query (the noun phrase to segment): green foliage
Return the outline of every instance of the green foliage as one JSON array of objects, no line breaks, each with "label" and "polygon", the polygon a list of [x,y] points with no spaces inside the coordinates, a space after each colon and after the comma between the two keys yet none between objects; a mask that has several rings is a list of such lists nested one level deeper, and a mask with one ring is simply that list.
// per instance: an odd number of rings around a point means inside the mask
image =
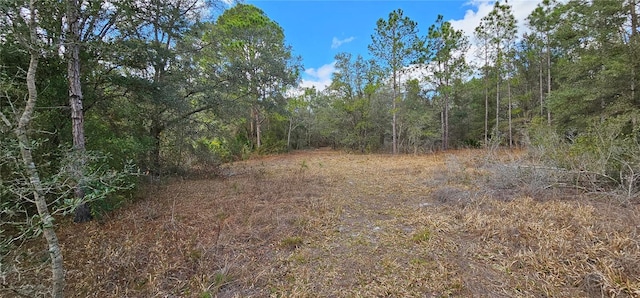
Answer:
[{"label": "green foliage", "polygon": [[546,119],[540,117],[535,117],[529,127],[529,132],[528,130],[530,154],[532,154],[535,160],[540,160],[552,166],[564,168],[571,166],[565,159],[567,155],[566,154],[569,148],[568,144],[561,135],[556,132],[555,128],[548,125],[547,126]]},{"label": "green foliage", "polygon": [[593,188],[598,191],[605,190],[617,190],[629,196],[635,195],[637,191],[640,168],[640,154],[639,131],[633,123],[638,116],[637,112],[631,114],[608,118],[590,126],[586,131],[574,136],[562,137],[550,127],[546,127],[540,120],[532,127],[531,141],[535,149],[531,151],[536,158],[549,165],[566,170],[572,173],[581,174],[572,178],[574,183],[581,187]]},{"label": "green foliage", "polygon": [[[286,45],[282,28],[275,22],[269,19],[263,11],[252,5],[238,4],[224,12],[218,19],[215,24],[211,24],[203,37],[204,42],[218,45],[217,47],[206,49],[205,53],[215,59],[204,60],[206,68],[219,69],[231,96],[237,99],[239,105],[244,106],[248,125],[252,126],[251,133],[251,139],[255,138],[255,144],[258,148],[264,141],[260,139],[262,131],[262,124],[266,118],[272,118],[276,115],[285,114],[287,101],[284,93],[289,87],[293,87],[297,82],[301,68],[298,58],[292,56],[290,45]],[[269,148],[260,151],[281,151],[280,145],[270,141]]]},{"label": "green foliage", "polygon": [[24,175],[24,168],[21,162],[18,150],[17,141],[13,139],[6,138],[4,134],[0,138],[0,236],[0,262],[5,254],[17,244],[18,245],[24,241],[38,236],[40,232],[35,228],[38,221],[34,208],[30,206],[28,200],[28,193],[16,188],[27,187],[27,181]]},{"label": "green foliage", "polygon": [[330,137],[335,144],[347,149],[360,152],[370,151],[380,145],[378,135],[385,130],[380,124],[386,122],[387,118],[386,111],[388,107],[379,106],[381,98],[378,91],[380,78],[379,68],[373,60],[367,61],[359,55],[354,59],[350,53],[338,53],[336,57],[336,68],[338,72],[334,75],[330,89],[331,94],[325,98],[327,104],[319,110],[319,116],[324,125],[322,133],[326,136]]},{"label": "green foliage", "polygon": [[238,135],[227,143],[228,149],[230,153],[233,160],[245,160],[250,156],[251,152],[251,142],[243,135]]},{"label": "green foliage", "polygon": [[372,41],[368,48],[371,53],[381,61],[383,66],[387,67],[390,72],[395,76],[397,71],[401,68],[416,60],[417,54],[416,50],[421,43],[417,35],[418,30],[416,22],[405,16],[403,10],[398,9],[391,12],[386,20],[381,17],[376,23],[375,34],[371,35]]},{"label": "green foliage", "polygon": [[416,243],[426,242],[426,241],[430,240],[432,235],[430,230],[428,229],[424,229],[422,230],[417,232],[412,235],[411,240]]},{"label": "green foliage", "polygon": [[409,80],[406,84],[403,99],[399,106],[399,122],[402,129],[399,135],[404,136],[401,141],[401,144],[405,144],[401,150],[406,152],[419,153],[436,150],[435,145],[437,141],[441,140],[440,110],[433,103],[422,91],[419,80]]},{"label": "green foliage", "polygon": [[[101,151],[110,157],[98,161],[107,169],[119,169],[130,161],[150,172],[214,164],[246,158],[253,153],[270,154],[304,147],[333,146],[356,152],[369,152],[385,149],[394,134],[403,152],[428,152],[442,142],[471,147],[481,146],[486,132],[488,145],[503,146],[508,128],[503,118],[511,118],[514,131],[525,131],[531,145],[543,152],[548,163],[564,168],[586,168],[624,184],[634,167],[636,114],[640,106],[638,91],[639,58],[638,27],[628,23],[637,17],[636,4],[611,1],[543,1],[527,20],[532,31],[517,43],[512,8],[501,0],[475,31],[483,65],[479,75],[470,78],[462,53],[470,46],[461,32],[453,29],[444,16],[439,16],[422,39],[417,36],[418,25],[398,9],[376,22],[369,48],[375,62],[347,53],[336,54],[336,72],[327,91],[305,90],[303,94],[289,96],[290,88],[296,86],[301,69],[298,57],[294,57],[281,27],[256,6],[241,3],[224,11],[214,23],[200,23],[199,17],[205,6],[198,0],[139,3],[136,7],[124,2],[108,11],[92,2],[82,9],[89,29],[111,24],[104,32],[84,32],[81,49],[87,149]],[[44,54],[36,77],[40,95],[31,132],[36,163],[44,177],[55,177],[66,160],[63,148],[71,144],[71,124],[66,110],[68,90],[64,57],[55,54],[57,40],[63,37],[59,21],[65,13],[63,2],[36,2],[43,16],[40,20]],[[21,24],[11,25],[6,19],[0,20],[3,38],[0,44],[0,83],[3,114],[12,117],[12,107],[25,97],[23,70],[28,66],[28,53],[20,43]],[[428,63],[433,73],[426,81],[391,82],[390,77],[414,62]],[[0,166],[0,183],[5,189],[20,179],[20,164],[7,159]],[[0,8],[7,17],[27,2],[7,2]],[[11,147],[10,128],[2,126],[2,144]],[[112,200],[121,196],[103,189],[95,191]],[[262,146],[257,148],[257,124],[261,128]],[[396,133],[388,124],[396,118]],[[4,199],[13,196],[5,190],[0,195]],[[106,201],[104,209],[120,204]]]},{"label": "green foliage", "polygon": [[[201,138],[195,142],[194,147],[203,152],[208,153],[214,157],[218,160],[218,162],[230,161],[231,157],[231,152],[225,140],[218,137],[214,137],[213,139]],[[206,162],[206,160],[200,160],[200,163],[208,164],[211,162]],[[199,154],[195,156],[200,156]]]},{"label": "green foliage", "polygon": [[[100,151],[110,157],[103,160],[111,168],[115,168],[120,167],[130,161],[134,161],[139,165],[144,161],[148,152],[152,150],[153,146],[153,139],[146,135],[144,129],[136,125],[140,123],[135,120],[141,120],[134,118],[122,118],[117,124],[106,122],[95,113],[89,112],[85,120],[85,132],[89,137],[87,141],[87,149],[96,151]],[[133,115],[122,115],[122,117],[133,117]],[[126,130],[129,133],[121,133]]]},{"label": "green foliage", "polygon": [[461,30],[455,30],[449,22],[444,21],[443,16],[439,15],[435,24],[430,27],[426,40],[426,47],[421,51],[422,55],[421,60],[429,62],[429,67],[432,74],[426,78],[434,88],[433,92],[434,98],[439,101],[438,105],[441,107],[442,147],[445,151],[449,146],[449,137],[450,133],[449,126],[450,110],[455,96],[461,84],[455,84],[456,80],[461,80],[470,74],[470,69],[465,60],[465,52],[469,49],[469,44],[467,38]]},{"label": "green foliage", "polygon": [[299,236],[291,236],[283,239],[280,244],[283,248],[292,249],[298,248],[304,244],[303,238]]},{"label": "green foliage", "polygon": [[139,171],[131,159],[118,167],[113,168],[109,166],[111,158],[108,154],[95,151],[87,151],[83,153],[86,164],[84,171],[83,184],[85,197],[80,200],[74,196],[70,196],[75,185],[65,185],[67,181],[71,181],[72,171],[71,165],[75,159],[79,158],[77,153],[73,151],[69,151],[61,163],[62,167],[49,184],[55,185],[65,192],[57,194],[61,199],[59,199],[56,208],[52,213],[61,212],[64,214],[68,214],[74,211],[76,207],[84,203],[90,203],[93,215],[99,218],[106,213],[115,209],[130,199],[138,181],[138,175]]},{"label": "green foliage", "polygon": [[283,153],[287,151],[287,147],[286,140],[284,139],[280,139],[272,138],[267,136],[263,140],[264,142],[261,147],[258,148],[256,152],[259,154],[265,155]]},{"label": "green foliage", "polygon": [[420,49],[422,42],[418,37],[417,23],[407,17],[401,9],[397,9],[390,13],[387,20],[380,18],[376,24],[375,33],[371,36],[372,42],[368,47],[369,51],[377,60],[383,68],[386,75],[391,77],[391,85],[392,93],[390,97],[390,112],[392,116],[391,120],[392,150],[394,154],[398,153],[398,138],[397,104],[401,99],[401,94],[399,89],[400,81],[399,75],[403,68],[415,61],[418,56],[418,49]]},{"label": "green foliage", "polygon": [[[87,162],[83,184],[86,195],[81,201],[72,194],[75,186],[72,182],[71,163],[80,158],[77,152],[68,149],[60,148],[51,156],[62,156],[56,163],[58,166],[41,172],[41,181],[46,191],[45,195],[50,206],[52,215],[64,215],[72,213],[76,207],[84,203],[90,203],[93,215],[99,217],[116,208],[131,198],[131,192],[137,183],[137,168],[131,163],[121,164],[119,168],[113,168],[109,166],[111,158],[107,155],[98,152],[88,151],[84,153],[84,158]],[[40,220],[34,209],[32,196],[33,190],[23,167],[16,141],[10,139],[0,143],[0,210],[0,233],[5,234],[0,242],[0,257],[3,249],[11,248],[15,244],[39,236],[42,232]],[[35,149],[46,142],[33,142],[31,146]]]}]

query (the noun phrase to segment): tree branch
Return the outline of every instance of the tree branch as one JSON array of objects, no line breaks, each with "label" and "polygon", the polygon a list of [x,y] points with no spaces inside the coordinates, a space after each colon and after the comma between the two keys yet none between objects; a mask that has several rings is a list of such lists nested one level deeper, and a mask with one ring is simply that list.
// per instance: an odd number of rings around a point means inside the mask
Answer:
[{"label": "tree branch", "polygon": [[213,104],[208,104],[210,105],[205,105],[196,109],[192,110],[170,120],[163,126],[166,127],[171,126],[182,120],[186,119],[191,116],[200,112],[206,111],[206,110],[214,108],[216,106]]},{"label": "tree branch", "polygon": [[8,128],[12,128],[11,122],[8,120],[2,111],[0,111],[0,117],[1,119]]}]

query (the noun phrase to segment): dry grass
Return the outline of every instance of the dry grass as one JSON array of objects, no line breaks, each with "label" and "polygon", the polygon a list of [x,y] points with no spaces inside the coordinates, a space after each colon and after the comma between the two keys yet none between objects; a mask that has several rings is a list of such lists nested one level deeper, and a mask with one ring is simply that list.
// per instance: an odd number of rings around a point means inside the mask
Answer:
[{"label": "dry grass", "polygon": [[[80,225],[65,223],[59,231],[64,248],[69,296],[94,297],[379,297],[436,297],[451,296],[472,297],[640,297],[640,205],[636,203],[622,205],[617,200],[595,199],[552,192],[532,192],[525,187],[527,176],[522,174],[514,181],[504,181],[487,162],[483,151],[465,151],[419,156],[352,155],[329,151],[309,151],[236,163],[226,170],[227,178],[169,181],[156,189],[149,189],[144,199],[120,210],[103,221]],[[20,276],[23,285],[48,275],[44,271]],[[503,153],[491,162],[507,163],[511,156]],[[18,282],[14,274],[9,279]]]}]

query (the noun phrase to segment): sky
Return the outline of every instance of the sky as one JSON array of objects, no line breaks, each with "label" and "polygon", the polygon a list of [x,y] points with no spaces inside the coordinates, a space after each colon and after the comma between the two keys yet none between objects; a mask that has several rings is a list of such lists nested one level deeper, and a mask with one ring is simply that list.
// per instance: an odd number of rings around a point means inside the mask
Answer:
[{"label": "sky", "polygon": [[[370,57],[367,46],[371,43],[371,36],[374,32],[377,20],[381,18],[386,20],[391,12],[396,9],[403,9],[404,15],[417,22],[419,36],[425,36],[439,14],[443,15],[445,20],[450,21],[455,28],[464,31],[473,42],[472,35],[481,18],[491,11],[494,1],[488,0],[413,0],[409,1],[357,0],[245,0],[245,3],[254,5],[263,10],[268,17],[278,23],[284,30],[287,43],[292,46],[294,55],[300,56],[305,70],[302,76],[301,87],[315,86],[320,91],[330,84],[332,75],[335,71],[335,55],[341,52],[351,53],[354,57],[359,54],[366,58]],[[520,36],[526,29],[526,18],[541,0],[509,0],[518,23]]]}]

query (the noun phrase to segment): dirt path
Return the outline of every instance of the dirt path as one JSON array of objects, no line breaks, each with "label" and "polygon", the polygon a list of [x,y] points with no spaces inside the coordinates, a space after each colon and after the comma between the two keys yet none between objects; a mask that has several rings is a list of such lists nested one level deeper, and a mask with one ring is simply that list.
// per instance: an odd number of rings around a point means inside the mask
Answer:
[{"label": "dirt path", "polygon": [[640,295],[639,205],[623,206],[615,203],[533,197],[511,189],[509,198],[492,199],[497,190],[487,189],[490,174],[482,165],[482,151],[463,151],[446,154],[418,156],[358,155],[320,150],[283,155],[236,163],[225,169],[226,178],[167,181],[157,188],[146,192],[144,199],[122,209],[103,221],[64,227],[61,237],[65,252],[70,294],[77,296],[109,297],[213,297],[441,297],[445,296],[478,297],[540,297],[629,296]]}]

